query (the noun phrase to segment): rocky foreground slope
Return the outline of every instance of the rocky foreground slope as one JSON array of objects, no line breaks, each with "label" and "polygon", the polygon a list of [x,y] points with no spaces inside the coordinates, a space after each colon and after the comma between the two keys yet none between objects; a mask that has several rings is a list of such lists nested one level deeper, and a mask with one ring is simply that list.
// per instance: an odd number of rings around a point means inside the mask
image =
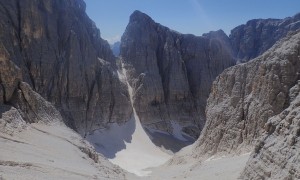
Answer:
[{"label": "rocky foreground slope", "polygon": [[62,117],[52,104],[48,102],[37,93],[26,83],[22,81],[22,76],[21,71],[10,59],[9,54],[1,48],[0,61],[0,142],[1,149],[0,158],[0,179],[96,179],[109,179],[114,178],[121,179],[125,179],[125,172],[110,163],[100,155],[79,135],[75,132],[64,125]]},{"label": "rocky foreground slope", "polygon": [[[83,134],[94,128],[101,126],[108,121],[123,121],[130,117],[131,111],[130,104],[126,96],[127,89],[123,92],[121,84],[115,72],[116,67],[113,63],[113,59],[107,43],[102,40],[97,29],[84,13],[85,4],[79,0],[47,1],[14,0],[10,1],[0,1],[0,98],[0,179],[125,179],[125,172],[110,163],[100,155],[78,134],[64,125],[63,120]],[[117,103],[113,101],[117,96],[122,96]],[[42,95],[53,103],[46,101]],[[105,62],[102,58],[107,58]]]},{"label": "rocky foreground slope", "polygon": [[[247,63],[234,66],[225,70],[215,81],[209,98],[206,112],[207,116],[207,122],[203,131],[193,150],[195,156],[218,154],[227,154],[252,150],[255,144],[255,151],[253,154],[253,159],[249,161],[248,166],[245,172],[245,177],[256,177],[255,172],[260,172],[257,176],[271,177],[284,176],[296,177],[299,170],[293,164],[297,162],[297,145],[298,133],[297,129],[298,117],[298,101],[299,87],[298,83],[300,79],[300,32],[291,34],[277,43],[269,50],[261,56]],[[277,175],[276,169],[284,168],[281,175]],[[266,137],[257,144],[256,140],[261,138],[262,136]],[[271,155],[272,152],[276,153]]]},{"label": "rocky foreground slope", "polygon": [[[19,76],[48,101],[52,102],[61,113],[66,123],[82,134],[101,127],[106,126],[108,122],[115,122],[122,123],[130,118],[132,110],[126,85],[122,84],[119,80],[116,72],[117,70],[114,57],[107,42],[101,39],[99,31],[94,24],[85,13],[85,3],[81,0],[45,0],[41,1],[23,0],[12,0],[10,1],[0,1],[0,15],[1,19],[0,26],[0,32],[1,54],[6,53],[9,58],[21,70]],[[13,93],[12,89],[4,91],[9,96]]]},{"label": "rocky foreground slope", "polygon": [[125,32],[122,37],[121,44],[121,54],[122,62],[127,72],[129,83],[133,88],[134,93],[133,104],[142,123],[146,127],[172,132],[172,124],[176,123],[181,125],[184,132],[195,138],[197,138],[205,122],[204,111],[207,98],[209,94],[211,85],[216,76],[226,68],[231,66],[235,63],[233,58],[229,39],[223,31],[212,32],[200,37],[192,35],[186,35],[178,33],[153,21],[150,17],[143,13],[136,11],[131,15],[130,20]]}]

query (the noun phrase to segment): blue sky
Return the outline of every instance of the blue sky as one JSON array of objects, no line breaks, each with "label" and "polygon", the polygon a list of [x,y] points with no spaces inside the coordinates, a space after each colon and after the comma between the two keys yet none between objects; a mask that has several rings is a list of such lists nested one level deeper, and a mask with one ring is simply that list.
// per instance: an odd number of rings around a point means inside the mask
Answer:
[{"label": "blue sky", "polygon": [[214,30],[222,29],[229,35],[230,30],[239,25],[247,22],[248,20],[258,18],[282,18],[295,15],[296,13],[300,12],[300,0],[85,0],[87,7],[87,13],[101,31],[101,36],[111,43],[120,39],[129,21],[129,17],[134,10],[139,10],[147,14],[157,22],[172,29],[182,33],[188,33],[198,35]]}]

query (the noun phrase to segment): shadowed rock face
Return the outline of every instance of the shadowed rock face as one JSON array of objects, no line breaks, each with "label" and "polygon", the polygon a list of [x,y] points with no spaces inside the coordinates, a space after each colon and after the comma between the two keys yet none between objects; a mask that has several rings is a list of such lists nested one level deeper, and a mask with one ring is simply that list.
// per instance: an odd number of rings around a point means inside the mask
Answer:
[{"label": "shadowed rock face", "polygon": [[205,110],[206,100],[209,94],[211,85],[216,76],[226,68],[234,65],[230,47],[230,41],[223,31],[212,32],[200,37],[180,34],[154,22],[150,17],[136,10],[130,17],[130,21],[122,37],[121,44],[121,56],[123,65],[126,70],[129,83],[133,88],[134,97],[133,102],[135,109],[141,120],[143,125],[150,128],[159,129],[166,131],[172,131],[171,126],[172,122],[177,122],[184,127],[183,131],[196,138],[205,123],[204,108]]},{"label": "shadowed rock face", "polygon": [[[195,146],[194,153],[197,156],[205,154],[225,153],[225,154],[252,150],[256,140],[262,136],[266,128],[265,123],[273,116],[279,114],[290,105],[292,100],[298,95],[295,86],[300,79],[300,61],[299,57],[300,47],[300,33],[293,35],[289,35],[285,38],[277,43],[269,50],[261,56],[247,63],[241,64],[227,69],[217,77],[212,87],[212,91],[208,100],[206,112],[207,118],[207,122],[203,131]],[[276,125],[267,128],[272,133]],[[280,134],[286,138],[288,134]]]},{"label": "shadowed rock face", "polygon": [[54,107],[51,103],[48,102],[37,93],[33,91],[31,87],[26,83],[22,82],[22,76],[21,69],[19,68],[11,61],[10,56],[3,46],[3,44],[0,44],[0,132],[8,134],[11,134],[17,131],[23,130],[27,123],[39,122],[39,121],[47,123],[50,122],[62,122],[62,118],[60,114]]},{"label": "shadowed rock face", "polygon": [[238,26],[231,31],[231,35],[229,37],[233,47],[234,52],[238,62],[246,62],[262,54],[276,43],[277,41],[286,36],[289,31],[294,31],[300,29],[300,14],[296,14],[295,16],[282,19],[256,19],[248,21],[246,24]]},{"label": "shadowed rock face", "polygon": [[[99,31],[94,24],[88,17],[85,12],[85,3],[81,0],[11,0],[11,1],[0,1],[0,14],[1,18],[0,27],[0,42],[2,47],[1,52],[6,51],[11,61],[21,69],[21,75],[24,81],[28,83],[33,89],[55,105],[59,109],[67,123],[82,134],[97,128],[104,126],[109,122],[116,122],[121,123],[129,119],[132,112],[126,85],[122,84],[119,80],[116,71],[115,59],[107,42],[101,39]],[[4,93],[7,102],[13,92],[9,89],[11,84],[2,83],[2,88],[6,91],[0,90],[0,95]],[[15,81],[8,81],[13,84]],[[4,101],[1,97],[0,101]]]}]

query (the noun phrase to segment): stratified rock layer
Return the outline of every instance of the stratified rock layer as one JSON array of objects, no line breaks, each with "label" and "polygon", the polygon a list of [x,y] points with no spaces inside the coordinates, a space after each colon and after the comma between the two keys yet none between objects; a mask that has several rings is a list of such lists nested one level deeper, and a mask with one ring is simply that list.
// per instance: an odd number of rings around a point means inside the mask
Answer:
[{"label": "stratified rock layer", "polygon": [[30,86],[26,83],[22,81],[22,76],[21,69],[19,68],[12,62],[8,53],[2,45],[4,45],[0,43],[0,96],[1,94],[0,103],[0,131],[7,134],[11,134],[16,131],[22,130],[26,123],[43,122],[62,122],[62,118],[59,112],[55,109],[53,105],[41,97],[38,93],[34,92]]},{"label": "stratified rock layer", "polygon": [[282,19],[256,19],[248,21],[246,24],[238,26],[231,31],[231,35],[229,37],[232,44],[233,49],[235,53],[235,56],[238,62],[246,62],[252,59],[257,57],[273,46],[277,41],[286,36],[289,31],[294,31],[300,29],[300,14],[296,14],[295,16]]},{"label": "stratified rock layer", "polygon": [[291,104],[291,98],[296,96],[289,93],[293,88],[300,78],[300,33],[288,36],[276,44],[269,50],[261,56],[247,63],[242,64],[226,69],[222,74],[218,76],[213,85],[211,94],[208,100],[206,112],[207,118],[207,122],[203,131],[198,141],[195,145],[194,154],[197,156],[205,154],[225,153],[225,154],[237,152],[247,151],[251,150],[257,140],[264,133],[265,124],[269,118],[280,113]]},{"label": "stratified rock layer", "polygon": [[133,102],[135,109],[141,120],[143,125],[147,127],[167,131],[172,131],[171,124],[175,122],[180,124],[183,128],[184,132],[196,138],[205,123],[204,111],[207,98],[209,94],[211,85],[216,76],[226,68],[234,64],[230,48],[230,41],[223,31],[212,32],[200,37],[180,34],[154,22],[150,17],[136,10],[130,17],[130,21],[122,38],[121,45],[121,54],[123,65],[126,70],[129,83],[133,88],[134,97]]},{"label": "stratified rock layer", "polygon": [[265,133],[259,142],[255,147],[255,151],[251,155],[250,159],[248,161],[245,169],[242,175],[242,179],[288,179],[286,180],[295,179],[300,179],[300,160],[299,156],[300,140],[299,135],[300,137],[300,81],[290,90],[290,101],[293,101],[288,108],[278,115],[271,118],[265,126]]},{"label": "stratified rock layer", "polygon": [[[0,27],[0,37],[1,53],[5,52],[12,62],[21,69],[21,75],[24,81],[28,83],[33,89],[55,105],[61,112],[67,124],[83,134],[97,128],[105,126],[109,122],[116,122],[121,123],[129,119],[132,111],[126,86],[119,81],[114,57],[107,42],[101,39],[99,31],[94,24],[88,17],[85,12],[85,3],[81,0],[11,0],[11,1],[0,1],[0,14],[1,18]],[[0,90],[0,95],[5,93],[5,96],[1,96],[0,101],[9,101],[13,91],[10,87],[15,84],[15,80],[13,79],[7,82],[1,83],[4,90]],[[4,76],[1,75],[1,80],[10,74]],[[12,70],[8,73],[15,73]]]}]

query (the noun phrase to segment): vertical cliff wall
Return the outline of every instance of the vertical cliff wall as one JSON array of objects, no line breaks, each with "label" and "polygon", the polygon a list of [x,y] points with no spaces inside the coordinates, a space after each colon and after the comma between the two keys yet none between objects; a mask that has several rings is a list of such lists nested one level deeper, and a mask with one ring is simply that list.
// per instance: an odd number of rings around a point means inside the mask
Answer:
[{"label": "vertical cliff wall", "polygon": [[224,154],[248,151],[252,150],[258,139],[262,136],[266,129],[272,133],[275,128],[265,124],[272,116],[280,114],[286,108],[291,105],[291,102],[295,95],[290,92],[300,79],[300,61],[299,56],[300,48],[300,33],[294,33],[281,40],[265,53],[257,58],[247,63],[242,64],[226,69],[222,74],[218,76],[213,85],[211,94],[208,100],[206,112],[207,118],[207,122],[203,131],[195,146],[194,153],[197,156],[206,154],[224,153]]},{"label": "vertical cliff wall", "polygon": [[201,37],[197,37],[193,35],[184,35],[171,30],[155,22],[148,16],[136,10],[131,16],[130,20],[125,32],[122,37],[121,44],[121,56],[123,65],[127,72],[127,76],[134,91],[133,104],[144,126],[147,127],[172,132],[172,124],[174,130],[174,123],[179,123],[183,128],[184,132],[196,138],[203,127],[205,122],[204,110],[212,82],[218,74],[222,72],[225,68],[232,66],[234,63],[231,52],[229,39],[223,31],[211,32]]},{"label": "vertical cliff wall", "polygon": [[121,123],[129,119],[132,111],[126,85],[120,82],[117,75],[117,69],[114,57],[107,42],[101,39],[99,31],[94,24],[88,17],[85,12],[85,3],[81,0],[13,0],[9,1],[0,1],[0,14],[1,18],[0,27],[0,42],[4,49],[8,54],[12,62],[21,69],[21,73],[24,81],[28,83],[33,89],[55,105],[59,109],[67,123],[82,134],[97,128],[105,126],[109,122],[116,122]]}]

